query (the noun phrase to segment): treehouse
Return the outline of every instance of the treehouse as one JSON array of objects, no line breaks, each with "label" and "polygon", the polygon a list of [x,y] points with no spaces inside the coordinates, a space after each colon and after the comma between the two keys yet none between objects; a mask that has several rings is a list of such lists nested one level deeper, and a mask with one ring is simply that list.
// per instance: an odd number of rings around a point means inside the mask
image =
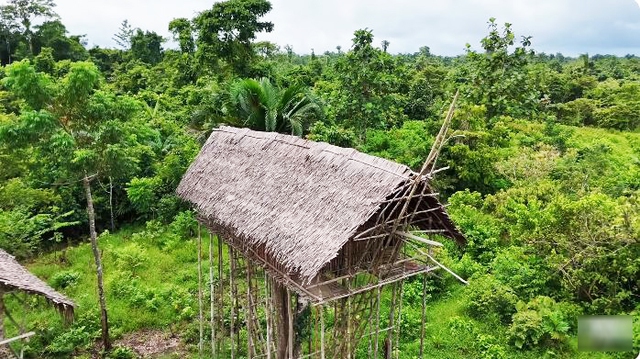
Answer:
[{"label": "treehouse", "polygon": [[[28,338],[36,333],[26,331],[25,322],[21,323],[16,320],[5,306],[4,301],[5,295],[12,295],[27,308],[26,299],[26,295],[34,295],[39,296],[45,299],[53,306],[54,306],[67,322],[73,319],[75,304],[70,300],[50,287],[44,282],[31,273],[17,262],[13,257],[0,248],[0,358],[8,357],[12,354],[7,353],[9,343]],[[19,335],[12,338],[5,338],[5,316],[19,329]],[[18,357],[22,357],[22,352],[14,353]]]},{"label": "treehouse", "polygon": [[[221,126],[213,132],[177,188],[178,195],[194,205],[200,223],[219,237],[217,278],[211,273],[211,312],[212,351],[229,350],[228,356],[265,357],[269,358],[328,357],[343,358],[354,357],[357,346],[367,336],[371,357],[388,357],[399,339],[399,328],[394,325],[401,313],[401,283],[408,278],[427,274],[441,267],[430,253],[432,246],[443,246],[436,239],[444,236],[463,246],[465,239],[452,222],[428,182],[437,171],[429,160],[419,174],[405,166],[356,151],[276,133],[267,133]],[[393,298],[390,313],[380,313],[380,296],[386,287]],[[225,264],[221,245],[228,245],[230,264]],[[389,328],[380,329],[380,318],[383,314]],[[239,342],[241,337],[247,337],[246,350]]]}]

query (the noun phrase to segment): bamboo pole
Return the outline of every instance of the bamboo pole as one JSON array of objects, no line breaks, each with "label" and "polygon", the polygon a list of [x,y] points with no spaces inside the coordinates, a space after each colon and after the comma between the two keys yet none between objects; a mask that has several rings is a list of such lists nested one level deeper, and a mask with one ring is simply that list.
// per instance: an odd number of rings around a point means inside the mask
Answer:
[{"label": "bamboo pole", "polygon": [[396,359],[400,359],[399,358],[400,338],[402,314],[403,298],[403,288],[404,280],[401,280],[399,285],[400,287],[399,292],[400,290],[400,295],[398,307],[398,315],[397,324],[398,322],[396,333],[396,346],[397,352]]},{"label": "bamboo pole", "polygon": [[255,352],[253,340],[254,331],[253,330],[253,310],[251,297],[252,293],[252,264],[250,260],[246,261],[247,270],[246,268],[247,288],[247,302],[246,315],[247,337],[247,355],[249,359],[252,359],[256,355]]},{"label": "bamboo pole", "polygon": [[216,333],[215,329],[214,302],[215,293],[214,289],[213,250],[213,234],[209,232],[209,270],[210,292],[210,319],[211,341],[211,347],[212,357],[215,358],[216,356],[216,348],[215,341]]},{"label": "bamboo pole", "polygon": [[4,338],[4,315],[5,311],[4,304],[4,289],[1,284],[0,287],[0,340],[1,342]]},{"label": "bamboo pole", "polygon": [[201,230],[201,226],[198,222],[198,233],[197,238],[198,254],[198,258],[197,262],[198,266],[198,294],[199,316],[199,336],[198,349],[199,357],[202,358],[203,354],[203,340],[204,332],[203,309],[203,302],[202,279],[202,247]]},{"label": "bamboo pole", "polygon": [[425,329],[426,304],[426,296],[427,292],[426,288],[427,282],[427,278],[426,273],[423,277],[422,304],[421,323],[421,327],[420,350],[420,358],[423,359],[424,357],[424,349]]},{"label": "bamboo pole", "polygon": [[270,305],[269,295],[270,291],[270,279],[266,271],[264,271],[265,295],[265,306],[266,328],[266,358],[271,359],[271,343],[272,337],[271,332],[272,328],[271,321],[271,315],[272,309]]},{"label": "bamboo pole", "polygon": [[234,251],[232,246],[228,246],[229,255],[230,263],[230,278],[229,276],[230,286],[229,290],[230,298],[231,313],[230,324],[230,334],[229,336],[231,340],[230,354],[230,358],[233,359],[235,358],[235,340],[234,336],[235,330],[235,295],[234,286],[235,264]]},{"label": "bamboo pole", "polygon": [[320,338],[320,343],[321,349],[320,347],[321,355],[321,359],[325,359],[325,335],[324,318],[324,314],[323,316],[324,310],[324,306],[320,306],[320,325],[321,329]]},{"label": "bamboo pole", "polygon": [[288,344],[287,342],[289,359],[294,359],[293,354],[293,345],[294,337],[293,317],[291,301],[291,294],[289,289],[287,286],[286,291],[287,298],[286,302],[288,315]]},{"label": "bamboo pole", "polygon": [[376,325],[375,340],[374,355],[374,359],[378,359],[379,345],[379,339],[380,317],[380,306],[381,292],[381,288],[377,286],[377,292],[376,313]]},{"label": "bamboo pole", "polygon": [[223,243],[222,238],[218,236],[217,246],[218,252],[218,267],[219,289],[218,291],[219,295],[217,299],[219,301],[218,306],[218,324],[219,322],[218,328],[220,328],[220,341],[218,342],[220,355],[221,357],[225,357],[224,336],[224,289],[223,266],[224,261],[223,258]]}]

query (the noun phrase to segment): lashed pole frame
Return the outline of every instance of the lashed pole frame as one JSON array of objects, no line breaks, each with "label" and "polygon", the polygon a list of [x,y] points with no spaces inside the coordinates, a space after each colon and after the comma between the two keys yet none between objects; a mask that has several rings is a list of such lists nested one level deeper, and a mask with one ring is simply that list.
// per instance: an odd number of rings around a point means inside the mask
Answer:
[{"label": "lashed pole frame", "polygon": [[[345,248],[344,270],[325,282],[304,286],[270,263],[261,251],[227,238],[229,270],[225,270],[222,238],[218,236],[218,272],[217,289],[213,282],[212,267],[210,271],[211,312],[210,317],[212,354],[217,352],[220,358],[235,357],[278,359],[293,358],[353,358],[362,338],[368,336],[369,357],[391,359],[394,349],[399,347],[401,334],[399,325],[402,319],[403,283],[405,279],[415,275],[426,277],[433,268],[407,271],[405,265],[415,259],[407,255],[406,244],[414,251],[448,271],[429,254],[420,250],[419,245],[439,246],[438,242],[411,234],[409,228],[418,221],[431,220],[422,218],[416,221],[416,217],[436,210],[438,208],[420,209],[424,200],[434,196],[423,183],[442,169],[436,169],[437,159],[444,144],[458,97],[456,93],[442,127],[420,172],[397,190],[393,196],[382,203],[374,225],[351,239]],[[299,323],[295,322],[300,309],[299,294],[308,297],[316,310],[309,310],[309,332],[308,343],[305,349],[301,338],[296,338]],[[340,283],[347,290],[346,294],[324,299],[314,295],[309,288],[331,282]],[[381,313],[382,292],[391,285],[392,304],[387,313]],[[355,244],[366,240],[362,256],[356,256]],[[333,304],[334,314],[327,324],[325,313],[329,304]],[[426,299],[423,284],[422,322],[424,326]],[[420,337],[420,355],[424,353],[424,327]],[[389,317],[387,328],[380,328],[382,315]],[[421,233],[430,234],[441,233],[441,230],[428,230]],[[246,339],[246,347],[240,343],[241,331]],[[365,268],[359,272],[352,272],[351,268]],[[213,262],[210,239],[210,263]],[[245,285],[244,289],[238,290],[239,286]],[[228,294],[229,304],[224,300]]]}]

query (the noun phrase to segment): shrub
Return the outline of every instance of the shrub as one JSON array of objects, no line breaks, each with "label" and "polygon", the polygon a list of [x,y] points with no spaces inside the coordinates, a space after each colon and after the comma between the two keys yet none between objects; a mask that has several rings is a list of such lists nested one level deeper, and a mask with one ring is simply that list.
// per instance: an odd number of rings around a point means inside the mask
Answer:
[{"label": "shrub", "polygon": [[51,278],[50,281],[51,286],[57,289],[63,289],[77,284],[81,276],[80,272],[74,271],[63,271],[55,273]]},{"label": "shrub", "polygon": [[516,306],[517,312],[513,316],[511,325],[508,330],[509,336],[514,345],[519,348],[531,347],[543,345],[548,346],[564,344],[566,339],[566,335],[569,331],[570,327],[567,320],[567,316],[560,306],[551,298],[543,296],[539,296],[526,303],[522,302],[518,302]]},{"label": "shrub", "polygon": [[193,211],[184,211],[177,214],[171,224],[171,228],[172,232],[178,235],[183,239],[192,238],[197,232],[197,228],[198,224],[196,220],[195,215]]},{"label": "shrub", "polygon": [[117,346],[119,347],[115,347],[107,357],[107,358],[112,359],[134,359],[138,358],[138,355],[131,349],[127,347],[121,346]]},{"label": "shrub", "polygon": [[122,247],[114,249],[112,252],[115,258],[116,263],[119,269],[130,270],[134,276],[137,269],[144,266],[148,261],[148,256],[145,249],[136,243],[130,243]]},{"label": "shrub", "polygon": [[492,274],[471,278],[469,285],[465,290],[468,298],[467,307],[473,317],[495,316],[502,322],[508,322],[515,311],[515,305],[518,299],[511,288],[498,281]]}]

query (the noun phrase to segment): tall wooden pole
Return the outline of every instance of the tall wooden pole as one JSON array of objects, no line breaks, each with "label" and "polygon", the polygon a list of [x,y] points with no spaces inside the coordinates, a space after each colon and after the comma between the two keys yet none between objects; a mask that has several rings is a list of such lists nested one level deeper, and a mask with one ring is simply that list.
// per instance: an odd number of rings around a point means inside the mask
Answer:
[{"label": "tall wooden pole", "polygon": [[325,338],[324,318],[323,314],[324,312],[324,306],[320,306],[320,324],[321,328],[320,339],[321,350],[320,348],[321,354],[321,359],[325,359],[325,343],[324,336]]},{"label": "tall wooden pole", "polygon": [[216,335],[215,326],[214,305],[214,301],[215,293],[214,288],[213,253],[213,235],[211,232],[209,235],[209,271],[210,293],[210,319],[211,341],[211,347],[212,357],[215,358],[216,356],[216,348],[215,341]]},{"label": "tall wooden pole", "polygon": [[198,225],[197,245],[198,257],[197,261],[198,269],[198,294],[199,316],[199,340],[198,347],[199,357],[202,358],[203,354],[204,330],[203,307],[203,300],[202,277],[202,249],[201,226],[199,222]]},{"label": "tall wooden pole", "polygon": [[219,322],[218,329],[219,327],[221,332],[220,337],[221,339],[219,343],[220,349],[220,357],[224,357],[225,350],[224,343],[224,299],[225,295],[224,290],[223,265],[223,243],[222,238],[218,236],[217,246],[218,252],[218,275],[219,281],[218,314],[219,312],[218,319]]},{"label": "tall wooden pole", "polygon": [[4,312],[5,314],[4,301],[3,297],[4,295],[4,290],[2,286],[0,284],[0,341],[4,339]]},{"label": "tall wooden pole", "polygon": [[294,359],[293,352],[294,354],[294,347],[293,349],[294,339],[293,317],[291,299],[291,294],[289,289],[287,286],[286,291],[286,295],[287,295],[286,299],[288,323],[288,343],[287,341],[289,359]]},{"label": "tall wooden pole", "polygon": [[228,246],[229,255],[230,263],[230,287],[229,289],[231,310],[230,327],[231,350],[230,354],[230,358],[233,359],[235,358],[235,340],[234,336],[235,330],[235,293],[234,286],[235,264],[234,251],[232,247]]},{"label": "tall wooden pole", "polygon": [[422,300],[421,327],[420,350],[420,359],[424,358],[424,349],[425,329],[426,304],[426,296],[427,292],[426,288],[427,284],[427,276],[423,275],[422,296]]}]

